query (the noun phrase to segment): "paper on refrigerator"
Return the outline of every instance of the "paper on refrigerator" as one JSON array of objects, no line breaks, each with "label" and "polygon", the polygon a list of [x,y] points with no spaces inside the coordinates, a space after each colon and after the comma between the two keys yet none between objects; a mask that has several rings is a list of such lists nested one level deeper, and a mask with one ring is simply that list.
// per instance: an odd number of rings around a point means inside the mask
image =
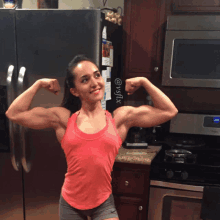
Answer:
[{"label": "paper on refrigerator", "polygon": [[109,78],[111,78],[111,67],[107,67],[106,73],[106,77]]},{"label": "paper on refrigerator", "polygon": [[106,92],[106,100],[111,100],[111,82],[106,82],[105,90]]},{"label": "paper on refrigerator", "polygon": [[107,70],[102,70],[102,77],[106,83],[107,74]]},{"label": "paper on refrigerator", "polygon": [[102,39],[102,65],[104,66],[108,66],[109,62],[110,51],[108,45],[108,44],[106,39]]},{"label": "paper on refrigerator", "polygon": [[105,94],[103,100],[104,98],[107,102],[107,100],[111,100],[111,78],[109,77],[110,73],[110,69],[112,68],[108,69],[107,67],[107,70],[102,70],[102,76],[105,82]]},{"label": "paper on refrigerator", "polygon": [[106,83],[106,100],[111,100],[111,67],[107,67],[106,76],[106,80],[107,78]]},{"label": "paper on refrigerator", "polygon": [[111,41],[110,43],[110,47],[109,45],[110,51],[109,64],[109,66],[113,67],[113,57],[114,51],[113,46]]},{"label": "paper on refrigerator", "polygon": [[113,54],[114,52],[112,42],[105,39],[102,39],[102,65],[105,66],[109,66],[113,67]]},{"label": "paper on refrigerator", "polygon": [[101,104],[103,109],[106,110],[106,100],[101,100]]},{"label": "paper on refrigerator", "polygon": [[107,39],[107,26],[104,26],[102,33],[102,37],[103,39]]}]

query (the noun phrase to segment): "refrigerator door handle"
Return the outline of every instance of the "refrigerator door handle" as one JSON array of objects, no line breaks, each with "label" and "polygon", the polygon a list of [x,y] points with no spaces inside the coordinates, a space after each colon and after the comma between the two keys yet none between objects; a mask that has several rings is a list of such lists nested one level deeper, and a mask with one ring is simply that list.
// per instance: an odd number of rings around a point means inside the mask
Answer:
[{"label": "refrigerator door handle", "polygon": [[[11,121],[9,119],[9,132],[10,144],[11,160],[13,168],[17,171],[21,170],[20,169],[20,163],[21,162],[17,161],[15,154],[15,143],[14,138],[15,124]],[[13,83],[14,66],[10,65],[7,72],[7,77],[6,81],[7,85],[7,101],[8,107],[10,106],[14,99],[13,84]]]},{"label": "refrigerator door handle", "polygon": [[[19,131],[21,147],[21,159],[22,165],[24,169],[27,173],[31,170],[31,165],[28,161],[27,163],[26,154],[26,149],[25,132],[25,128],[23,126],[19,125]],[[25,67],[21,67],[19,71],[18,80],[18,90],[19,96],[24,90],[24,79],[26,71],[26,69]]]}]

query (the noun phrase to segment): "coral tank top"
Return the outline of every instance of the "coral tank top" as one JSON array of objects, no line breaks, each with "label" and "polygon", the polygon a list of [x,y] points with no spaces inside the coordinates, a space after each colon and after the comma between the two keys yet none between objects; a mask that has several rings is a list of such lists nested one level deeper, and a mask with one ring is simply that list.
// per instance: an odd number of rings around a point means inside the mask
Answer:
[{"label": "coral tank top", "polygon": [[100,205],[108,199],[108,198],[112,192],[111,180],[112,182],[111,174],[116,155],[118,154],[118,151],[122,144],[122,140],[116,130],[115,121],[107,110],[105,110],[106,114],[106,126],[98,132],[93,134],[88,134],[81,131],[76,124],[77,114],[75,113],[69,118],[66,131],[61,143],[62,148],[65,154],[67,163],[67,173],[65,174],[65,178],[61,193],[65,201],[73,207],[82,210],[92,209]]}]

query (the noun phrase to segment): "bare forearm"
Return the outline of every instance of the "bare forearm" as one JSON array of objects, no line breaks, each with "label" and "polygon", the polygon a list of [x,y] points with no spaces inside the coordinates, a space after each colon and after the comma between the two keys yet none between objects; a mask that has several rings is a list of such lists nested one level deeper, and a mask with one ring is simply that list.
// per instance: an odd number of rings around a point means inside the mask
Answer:
[{"label": "bare forearm", "polygon": [[37,92],[41,87],[41,83],[40,81],[36,81],[33,85],[17,97],[12,103],[9,107],[7,111],[6,110],[6,115],[9,116],[13,116],[15,114],[19,112],[23,112],[28,110],[34,97]]},{"label": "bare forearm", "polygon": [[142,86],[144,87],[151,97],[155,107],[159,109],[174,112],[178,112],[177,108],[175,106],[169,98],[159,89],[150,82],[147,78],[143,77],[142,82]]}]

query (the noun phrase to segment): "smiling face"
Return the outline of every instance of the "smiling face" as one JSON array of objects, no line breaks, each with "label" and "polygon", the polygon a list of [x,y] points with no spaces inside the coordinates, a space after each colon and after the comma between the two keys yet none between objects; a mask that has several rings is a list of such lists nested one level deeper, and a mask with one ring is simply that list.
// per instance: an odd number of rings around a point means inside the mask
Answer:
[{"label": "smiling face", "polygon": [[[74,72],[76,74],[75,83],[75,88],[71,88],[70,91],[73,95],[79,97],[82,103],[85,102],[95,103],[102,100],[104,95],[105,88],[105,84],[104,79],[103,79],[99,70],[96,65],[89,61],[82,61],[75,67]],[[96,93],[97,92],[91,92],[98,89],[101,90],[100,91]]]}]

